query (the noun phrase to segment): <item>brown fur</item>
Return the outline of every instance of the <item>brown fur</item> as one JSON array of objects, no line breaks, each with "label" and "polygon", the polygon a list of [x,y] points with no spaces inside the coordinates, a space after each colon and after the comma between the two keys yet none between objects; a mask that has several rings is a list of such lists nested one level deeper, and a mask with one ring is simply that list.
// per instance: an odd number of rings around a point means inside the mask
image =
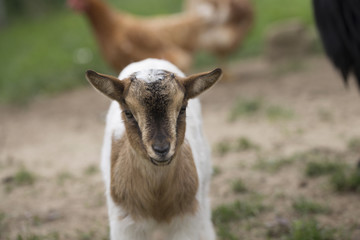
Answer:
[{"label": "brown fur", "polygon": [[[221,77],[222,69],[216,69],[211,72],[193,75],[186,78],[179,78],[169,72],[161,70],[149,70],[149,72],[139,74],[135,73],[128,78],[121,81],[113,77],[97,73],[90,70],[85,74],[90,83],[100,91],[109,97],[118,101],[122,110],[122,117],[125,127],[125,135],[119,140],[113,140],[111,156],[111,196],[114,202],[122,207],[135,219],[145,218],[152,218],[159,222],[170,222],[173,217],[189,213],[194,214],[197,208],[196,194],[199,186],[197,171],[189,144],[184,142],[186,125],[186,113],[185,109],[188,99],[196,96],[210,87]],[[170,149],[164,157],[153,151],[153,143],[157,141],[167,141],[170,145]],[[156,79],[149,82],[139,79],[144,76]]]},{"label": "brown fur", "polygon": [[[130,137],[129,141],[132,147],[143,154],[144,157],[150,155],[156,160],[157,156],[153,154],[152,146],[158,139],[169,142],[172,146],[170,153],[176,152],[179,139],[177,131],[185,131],[185,116],[178,116],[181,106],[186,105],[186,101],[183,90],[179,87],[179,83],[167,71],[162,81],[158,81],[150,84],[139,80],[133,80],[127,88],[127,94],[123,101],[120,101],[121,108],[124,110],[130,110],[134,116],[135,120],[128,120],[123,112],[123,117],[127,132]],[[181,144],[184,139],[180,139]]]},{"label": "brown fur", "polygon": [[222,71],[219,67],[211,72],[205,74],[203,73],[195,74],[188,77],[182,80],[180,80],[185,89],[187,99],[188,98],[192,98],[196,97],[204,91],[213,86],[220,77],[222,75]]},{"label": "brown fur", "polygon": [[188,214],[195,214],[198,206],[195,196],[199,185],[197,173],[190,148],[187,143],[183,144],[180,150],[170,165],[159,167],[152,164],[147,159],[137,158],[135,152],[132,151],[126,136],[125,136],[117,141],[113,141],[111,160],[111,195],[115,203],[123,207],[132,218],[136,219],[143,219],[152,218],[159,222],[170,222],[173,217]]}]

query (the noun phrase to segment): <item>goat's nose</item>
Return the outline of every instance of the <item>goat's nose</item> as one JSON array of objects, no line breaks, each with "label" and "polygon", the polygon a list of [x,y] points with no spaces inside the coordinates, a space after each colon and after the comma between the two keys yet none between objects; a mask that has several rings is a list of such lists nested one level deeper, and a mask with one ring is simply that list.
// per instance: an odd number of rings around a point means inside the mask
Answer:
[{"label": "goat's nose", "polygon": [[162,144],[156,143],[155,142],[152,146],[152,147],[154,151],[157,155],[164,156],[169,152],[170,148],[170,143],[166,142],[167,143],[160,143]]}]

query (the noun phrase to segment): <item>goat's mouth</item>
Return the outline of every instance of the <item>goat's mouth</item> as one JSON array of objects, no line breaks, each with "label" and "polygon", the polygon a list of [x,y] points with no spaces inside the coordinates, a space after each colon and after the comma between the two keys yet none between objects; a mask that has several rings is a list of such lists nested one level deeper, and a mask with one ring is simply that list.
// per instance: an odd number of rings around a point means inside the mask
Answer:
[{"label": "goat's mouth", "polygon": [[173,155],[172,157],[162,160],[158,160],[150,157],[151,162],[155,165],[158,166],[164,166],[168,165],[172,162],[173,158]]}]

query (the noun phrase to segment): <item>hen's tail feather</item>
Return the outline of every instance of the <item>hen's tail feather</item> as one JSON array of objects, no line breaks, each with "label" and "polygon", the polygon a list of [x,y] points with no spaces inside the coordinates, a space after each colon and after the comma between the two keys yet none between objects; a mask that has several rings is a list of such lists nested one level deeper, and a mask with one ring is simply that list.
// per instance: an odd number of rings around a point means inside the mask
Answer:
[{"label": "hen's tail feather", "polygon": [[313,0],[313,8],[316,22],[323,45],[326,53],[336,67],[340,72],[346,86],[348,83],[348,77],[350,72],[353,71],[357,79],[358,84],[360,89],[360,69],[356,63],[360,61],[360,18],[359,14],[360,10],[360,0]]},{"label": "hen's tail feather", "polygon": [[354,73],[357,80],[357,85],[360,92],[360,63],[358,63],[354,68]]}]

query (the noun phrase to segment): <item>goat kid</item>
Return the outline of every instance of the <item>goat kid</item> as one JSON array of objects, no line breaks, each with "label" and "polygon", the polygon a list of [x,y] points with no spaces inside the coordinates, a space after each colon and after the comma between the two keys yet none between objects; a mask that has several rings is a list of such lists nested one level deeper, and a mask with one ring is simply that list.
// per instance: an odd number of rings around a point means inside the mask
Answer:
[{"label": "goat kid", "polygon": [[197,74],[186,77],[177,67],[166,61],[154,59],[149,59],[131,64],[123,70],[118,78],[94,72],[89,70],[86,74],[88,81],[98,90],[113,100],[108,113],[102,155],[102,161],[101,166],[105,182],[110,226],[111,240],[145,240],[149,239],[176,240],[215,240],[215,235],[211,220],[210,207],[208,197],[208,191],[211,173],[210,151],[202,133],[202,124],[200,103],[196,97],[209,88],[220,79],[222,72],[220,68],[210,72]]}]

